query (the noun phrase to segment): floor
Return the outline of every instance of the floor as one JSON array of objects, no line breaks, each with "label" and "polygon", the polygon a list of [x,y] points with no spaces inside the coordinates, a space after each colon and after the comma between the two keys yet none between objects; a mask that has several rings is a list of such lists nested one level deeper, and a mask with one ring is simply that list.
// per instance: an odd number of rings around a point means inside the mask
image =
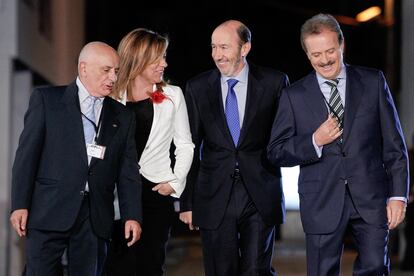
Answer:
[{"label": "floor", "polygon": [[[201,245],[200,240],[198,236],[173,238],[170,241],[167,260],[167,271],[166,276],[203,276]],[[283,240],[275,243],[275,255],[273,261],[273,266],[279,275],[284,276],[306,276],[306,256],[303,242]],[[343,257],[341,275],[352,275],[352,264],[356,254],[351,250],[346,250]],[[414,276],[414,271],[407,272],[403,272],[393,267],[391,274],[393,276]],[[393,257],[390,261],[394,267],[398,261]]]}]

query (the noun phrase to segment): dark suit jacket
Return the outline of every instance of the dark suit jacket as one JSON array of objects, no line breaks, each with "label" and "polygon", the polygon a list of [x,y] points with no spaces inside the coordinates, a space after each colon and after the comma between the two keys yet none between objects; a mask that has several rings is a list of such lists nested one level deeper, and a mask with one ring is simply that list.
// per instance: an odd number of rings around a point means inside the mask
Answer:
[{"label": "dark suit jacket", "polygon": [[[186,188],[181,197],[181,211],[193,210],[193,223],[203,228],[212,229],[217,228],[223,217],[230,196],[232,184],[232,175],[234,171],[236,162],[238,162],[243,180],[249,194],[265,222],[271,225],[282,222],[284,218],[284,202],[280,179],[280,168],[271,166],[266,157],[266,146],[269,140],[271,127],[277,108],[281,89],[288,84],[287,76],[274,70],[250,65],[249,70],[246,107],[238,145],[235,147],[226,122],[223,105],[220,80],[221,76],[217,69],[203,73],[188,82],[186,89],[186,100],[193,141],[196,146],[192,167],[188,176]],[[202,157],[200,162],[200,148],[202,144],[201,153]]]},{"label": "dark suit jacket", "polygon": [[316,130],[328,117],[328,112],[314,71],[282,92],[279,109],[272,130],[272,137],[268,149],[268,157],[275,165],[284,166],[300,165],[300,172],[298,184],[302,222],[306,233],[317,234],[332,232],[339,223],[343,208],[346,183],[348,184],[351,195],[357,209],[363,219],[369,224],[385,224],[387,219],[386,214],[386,204],[389,197],[407,197],[408,186],[407,151],[397,113],[388,86],[381,71],[352,66],[346,66],[347,73],[343,139],[342,145],[338,140],[323,147],[322,155],[319,159],[312,143],[312,135]]},{"label": "dark suit jacket", "polygon": [[12,173],[12,210],[25,208],[29,210],[28,228],[53,231],[64,231],[69,229],[74,223],[81,205],[82,199],[80,192],[84,190],[86,181],[88,181],[90,196],[90,216],[93,229],[99,237],[110,239],[114,215],[113,204],[113,193],[116,182],[120,201],[121,214],[124,220],[141,220],[141,186],[134,139],[135,131],[135,118],[123,105],[107,96],[104,100],[102,110],[102,123],[98,143],[106,147],[105,155],[103,160],[92,158],[89,167],[88,163],[78,96],[78,89],[75,82],[67,86],[35,89],[31,97],[28,110],[25,116],[25,126],[20,138]]}]

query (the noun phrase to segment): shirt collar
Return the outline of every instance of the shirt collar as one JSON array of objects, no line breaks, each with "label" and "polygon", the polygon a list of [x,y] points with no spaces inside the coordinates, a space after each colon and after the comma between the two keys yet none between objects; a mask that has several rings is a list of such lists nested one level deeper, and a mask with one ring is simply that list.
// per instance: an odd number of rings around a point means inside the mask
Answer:
[{"label": "shirt collar", "polygon": [[[342,64],[340,72],[337,77],[337,79],[341,80],[345,80],[346,78],[346,69],[344,64]],[[318,73],[316,72],[317,80],[320,87],[322,85],[329,80],[323,77]],[[340,81],[338,85],[340,85],[341,81]]]},{"label": "shirt collar", "polygon": [[239,74],[233,77],[229,77],[227,76],[221,75],[221,79],[222,83],[226,83],[229,79],[234,79],[238,80],[238,82],[245,84],[247,84],[249,69],[248,63],[246,62],[244,67],[243,68],[239,73]]},{"label": "shirt collar", "polygon": [[[83,103],[90,95],[86,88],[83,84],[79,77],[77,77],[76,82],[76,83],[78,87],[78,91],[79,99],[80,103]],[[103,98],[102,97],[98,97],[98,100],[99,102],[103,100]]]}]

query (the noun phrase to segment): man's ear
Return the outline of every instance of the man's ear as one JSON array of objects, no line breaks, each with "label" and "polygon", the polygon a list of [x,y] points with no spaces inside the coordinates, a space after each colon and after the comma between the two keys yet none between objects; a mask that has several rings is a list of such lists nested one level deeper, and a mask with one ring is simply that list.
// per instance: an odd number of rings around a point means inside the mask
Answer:
[{"label": "man's ear", "polygon": [[242,57],[246,57],[248,54],[251,48],[251,43],[249,42],[247,42],[243,44],[241,48],[241,53]]},{"label": "man's ear", "polygon": [[345,45],[346,47],[345,43],[345,39],[343,39],[342,44],[340,46],[342,50],[343,55],[345,52]]},{"label": "man's ear", "polygon": [[80,62],[78,67],[79,75],[83,77],[87,76],[86,75],[86,62],[82,61],[83,62]]}]

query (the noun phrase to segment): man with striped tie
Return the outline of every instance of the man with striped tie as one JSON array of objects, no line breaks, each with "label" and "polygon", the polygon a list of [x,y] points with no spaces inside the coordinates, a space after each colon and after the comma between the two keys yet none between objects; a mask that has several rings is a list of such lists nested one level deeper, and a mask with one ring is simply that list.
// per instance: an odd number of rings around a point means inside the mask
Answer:
[{"label": "man with striped tie", "polygon": [[304,23],[301,30],[301,38],[302,46],[315,71],[283,90],[277,115],[273,125],[271,138],[268,148],[268,158],[276,166],[300,166],[300,173],[298,185],[302,223],[306,235],[307,263],[307,276],[339,275],[344,236],[347,228],[351,229],[358,255],[354,265],[354,275],[389,275],[389,259],[387,255],[388,232],[400,224],[404,218],[408,192],[408,164],[406,147],[396,109],[383,73],[378,70],[348,65],[343,62],[344,38],[338,22],[330,15],[318,14]]}]

